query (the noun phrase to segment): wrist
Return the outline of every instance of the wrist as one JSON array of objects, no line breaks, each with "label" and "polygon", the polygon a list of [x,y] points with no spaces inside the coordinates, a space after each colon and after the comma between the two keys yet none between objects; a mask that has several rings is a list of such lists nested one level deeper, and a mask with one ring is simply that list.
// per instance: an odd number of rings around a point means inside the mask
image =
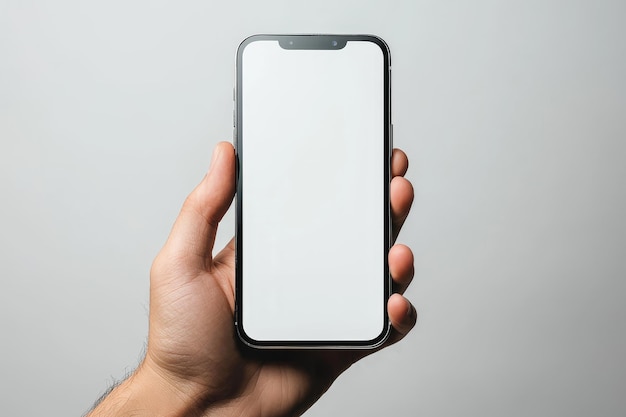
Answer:
[{"label": "wrist", "polygon": [[199,402],[192,396],[174,385],[152,367],[144,362],[132,375],[111,391],[109,395],[89,413],[87,417],[124,417],[128,416],[139,417],[145,416],[156,417],[184,417],[197,415]]}]

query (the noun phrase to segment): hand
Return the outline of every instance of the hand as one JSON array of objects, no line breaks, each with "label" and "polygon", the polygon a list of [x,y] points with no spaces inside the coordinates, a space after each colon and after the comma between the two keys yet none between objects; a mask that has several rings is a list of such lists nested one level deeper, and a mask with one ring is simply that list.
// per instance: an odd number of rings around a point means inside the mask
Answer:
[{"label": "hand", "polygon": [[[235,191],[235,154],[231,144],[224,142],[216,146],[208,174],[186,200],[165,245],[155,260],[151,271],[150,316],[149,336],[146,357],[135,373],[107,397],[94,411],[94,415],[123,415],[130,413],[153,415],[203,415],[288,416],[301,414],[319,398],[339,375],[353,363],[372,352],[359,350],[256,351],[245,347],[238,342],[233,323],[235,262],[234,239],[213,258],[212,253],[218,224],[232,202]],[[389,299],[387,308],[393,328],[390,338],[379,350],[402,339],[414,325],[417,317],[414,307],[402,295],[413,277],[413,254],[407,246],[396,244],[390,250],[388,260],[395,293]],[[408,166],[407,157],[402,151],[395,149],[392,158],[391,204],[393,220],[393,235],[395,240],[413,202],[413,189],[409,181],[403,178]]]}]

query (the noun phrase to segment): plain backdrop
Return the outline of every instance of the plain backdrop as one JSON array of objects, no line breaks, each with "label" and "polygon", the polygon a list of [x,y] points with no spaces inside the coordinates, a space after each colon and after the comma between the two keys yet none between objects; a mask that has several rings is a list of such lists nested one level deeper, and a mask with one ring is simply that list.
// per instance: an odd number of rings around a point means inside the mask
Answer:
[{"label": "plain backdrop", "polygon": [[[626,221],[626,4],[623,0],[415,1],[109,1],[105,2],[0,0],[0,414],[10,416],[79,416],[111,383],[136,367],[146,339],[150,264],[166,237],[185,196],[204,175],[215,142],[232,138],[232,94],[236,46],[249,34],[268,32],[374,33],[386,39],[392,51],[394,144],[408,152],[417,200],[399,240],[414,248],[417,274],[408,294],[421,314],[416,328],[402,343],[366,359],[349,369],[306,415],[401,416],[617,416],[626,414]],[[234,230],[232,211],[222,225],[218,246],[228,241]]]}]

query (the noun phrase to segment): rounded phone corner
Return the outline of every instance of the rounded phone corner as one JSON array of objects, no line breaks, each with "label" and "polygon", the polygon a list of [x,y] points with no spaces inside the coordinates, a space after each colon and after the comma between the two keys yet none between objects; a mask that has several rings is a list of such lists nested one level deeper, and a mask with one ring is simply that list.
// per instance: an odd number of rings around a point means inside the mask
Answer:
[{"label": "rounded phone corner", "polygon": [[240,52],[248,45],[256,40],[266,36],[259,34],[255,34],[247,37],[241,41],[237,49]]},{"label": "rounded phone corner", "polygon": [[259,349],[263,347],[261,343],[257,340],[249,336],[245,331],[242,324],[241,319],[235,320],[235,327],[237,335],[238,340],[242,343],[247,347],[255,349]]},{"label": "rounded phone corner", "polygon": [[270,41],[277,40],[276,35],[260,34],[255,34],[249,36],[242,40],[237,49],[237,55],[239,60],[242,57],[245,50],[247,46],[248,46],[254,42],[259,41]]},{"label": "rounded phone corner", "polygon": [[385,40],[379,36],[371,34],[366,34],[362,35],[363,39],[376,44],[382,49],[387,57],[390,56],[390,50],[389,46]]},{"label": "rounded phone corner", "polygon": [[369,343],[365,346],[362,347],[365,349],[376,349],[386,343],[390,336],[392,328],[391,323],[388,319],[385,327],[382,331],[379,336],[369,341]]}]

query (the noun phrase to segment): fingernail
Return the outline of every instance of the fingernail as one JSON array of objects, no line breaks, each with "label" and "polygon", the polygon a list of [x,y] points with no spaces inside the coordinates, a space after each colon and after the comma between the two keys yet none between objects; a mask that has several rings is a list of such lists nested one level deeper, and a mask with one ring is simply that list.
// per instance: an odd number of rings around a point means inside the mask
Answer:
[{"label": "fingernail", "polygon": [[212,158],[210,164],[209,171],[213,166],[214,164],[217,160],[218,159],[221,152],[220,146],[216,146],[216,147],[213,152]]},{"label": "fingernail", "polygon": [[407,300],[406,302],[407,304],[407,308],[406,315],[408,318],[412,318],[414,312],[414,308],[412,304]]}]

